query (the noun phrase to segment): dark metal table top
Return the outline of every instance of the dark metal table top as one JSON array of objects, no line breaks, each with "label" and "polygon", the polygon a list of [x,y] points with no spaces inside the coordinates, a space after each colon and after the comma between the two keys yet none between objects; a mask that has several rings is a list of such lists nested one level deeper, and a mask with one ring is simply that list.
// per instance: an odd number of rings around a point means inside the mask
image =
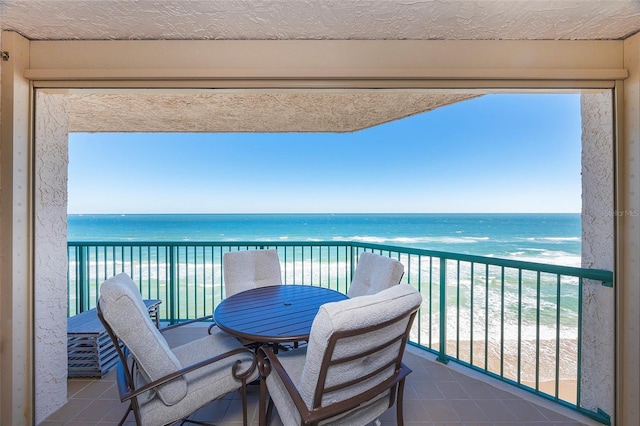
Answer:
[{"label": "dark metal table top", "polygon": [[312,323],[321,305],[325,303],[348,299],[346,295],[330,289],[303,285],[278,285],[257,288],[238,293],[223,300],[216,308],[214,314],[214,319],[219,328],[235,336],[258,342],[284,342],[308,340]]}]

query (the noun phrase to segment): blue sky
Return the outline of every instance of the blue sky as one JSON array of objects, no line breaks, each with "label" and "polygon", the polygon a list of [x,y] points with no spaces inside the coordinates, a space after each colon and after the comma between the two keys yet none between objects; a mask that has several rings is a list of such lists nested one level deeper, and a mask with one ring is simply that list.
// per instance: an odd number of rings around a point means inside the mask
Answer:
[{"label": "blue sky", "polygon": [[499,212],[581,212],[580,154],[581,142],[580,97],[576,94],[505,94],[484,96],[353,133],[278,133],[268,134],[234,133],[203,134],[139,133],[72,133],[69,138],[68,213],[339,213],[400,212],[404,213]]}]

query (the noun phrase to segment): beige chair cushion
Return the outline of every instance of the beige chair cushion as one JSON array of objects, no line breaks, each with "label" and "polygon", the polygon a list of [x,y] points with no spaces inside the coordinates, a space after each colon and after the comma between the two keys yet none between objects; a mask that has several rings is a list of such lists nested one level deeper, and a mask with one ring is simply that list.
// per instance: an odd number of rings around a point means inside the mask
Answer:
[{"label": "beige chair cushion", "polygon": [[[111,327],[113,331],[128,348],[135,359],[144,378],[148,382],[152,381],[179,370],[182,366],[178,359],[170,349],[166,341],[150,319],[147,309],[135,284],[126,273],[121,273],[104,282],[100,288],[100,306],[104,318]],[[170,405],[174,404],[181,400],[187,393],[187,381],[183,378],[179,378],[157,388],[158,395],[165,404]]]},{"label": "beige chair cushion", "polygon": [[[239,372],[243,371],[254,361],[249,353],[245,353],[230,357],[189,373],[185,376],[188,383],[188,394],[174,405],[168,406],[164,404],[157,398],[140,407],[144,425],[163,425],[177,420],[197,410],[211,401],[236,390],[240,387],[240,382],[232,376],[232,366],[236,361],[241,360]],[[192,365],[207,358],[242,347],[236,338],[218,329],[213,329],[212,334],[172,349],[182,365]],[[258,369],[248,379],[248,383],[258,378]]]},{"label": "beige chair cushion", "polygon": [[350,298],[374,294],[395,285],[399,284],[404,272],[404,266],[398,261],[394,259],[369,252],[362,252],[359,258],[354,275],[347,294]]},{"label": "beige chair cushion", "polygon": [[282,284],[280,263],[277,250],[266,249],[264,250],[248,250],[228,252],[223,255],[223,274],[226,297],[232,296],[237,293],[257,287],[277,285]]}]

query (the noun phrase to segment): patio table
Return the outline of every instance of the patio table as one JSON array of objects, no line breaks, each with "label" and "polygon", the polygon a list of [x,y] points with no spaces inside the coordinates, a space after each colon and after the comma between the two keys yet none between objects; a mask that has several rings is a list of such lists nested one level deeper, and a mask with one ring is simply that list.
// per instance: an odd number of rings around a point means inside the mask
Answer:
[{"label": "patio table", "polygon": [[252,341],[267,343],[273,343],[294,342],[308,340],[312,323],[321,305],[326,303],[344,300],[348,298],[345,294],[327,288],[302,285],[278,285],[257,288],[238,293],[223,300],[214,311],[214,320],[219,328],[233,335]]}]

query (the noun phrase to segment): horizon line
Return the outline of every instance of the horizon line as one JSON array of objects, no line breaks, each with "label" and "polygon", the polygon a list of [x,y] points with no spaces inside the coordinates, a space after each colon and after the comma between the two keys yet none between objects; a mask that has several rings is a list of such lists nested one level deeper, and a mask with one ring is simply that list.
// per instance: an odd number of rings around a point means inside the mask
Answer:
[{"label": "horizon line", "polygon": [[396,214],[407,215],[419,215],[442,214],[448,215],[463,214],[580,214],[583,212],[555,212],[552,211],[548,212],[90,212],[78,213],[68,212],[67,215],[159,215],[392,215]]}]

